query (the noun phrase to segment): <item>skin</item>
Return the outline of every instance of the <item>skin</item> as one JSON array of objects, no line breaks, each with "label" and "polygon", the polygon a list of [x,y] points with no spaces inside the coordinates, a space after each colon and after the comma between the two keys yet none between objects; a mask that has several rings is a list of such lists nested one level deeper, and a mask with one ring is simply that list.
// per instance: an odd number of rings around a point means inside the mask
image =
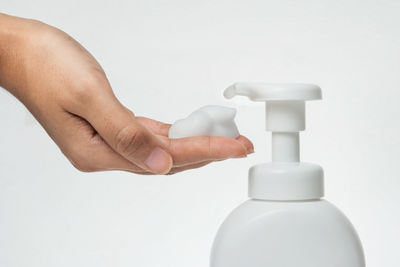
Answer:
[{"label": "skin", "polygon": [[244,157],[253,151],[253,144],[242,135],[236,139],[224,137],[211,137],[207,136],[172,139],[167,138],[170,125],[148,118],[137,116],[118,101],[102,68],[92,55],[74,39],[62,31],[39,21],[15,17],[0,13],[0,86],[6,89],[23,103],[35,117],[69,160],[78,169],[85,172],[112,170],[122,170],[142,174],[171,174],[203,166],[212,162],[232,158]]}]

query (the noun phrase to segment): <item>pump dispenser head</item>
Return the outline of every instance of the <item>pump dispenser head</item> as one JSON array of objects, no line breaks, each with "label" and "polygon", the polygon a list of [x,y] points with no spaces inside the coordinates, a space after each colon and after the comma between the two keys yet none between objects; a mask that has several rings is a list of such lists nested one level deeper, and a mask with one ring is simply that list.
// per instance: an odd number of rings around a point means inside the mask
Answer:
[{"label": "pump dispenser head", "polygon": [[266,130],[272,132],[272,162],[258,165],[252,167],[249,172],[249,196],[256,199],[275,200],[298,200],[317,199],[323,196],[323,172],[320,166],[312,164],[300,162],[299,143],[299,131],[305,130],[305,101],[321,99],[322,95],[320,87],[312,84],[268,83],[236,83],[224,90],[224,96],[229,99],[237,95],[247,96],[251,101],[266,102]]}]

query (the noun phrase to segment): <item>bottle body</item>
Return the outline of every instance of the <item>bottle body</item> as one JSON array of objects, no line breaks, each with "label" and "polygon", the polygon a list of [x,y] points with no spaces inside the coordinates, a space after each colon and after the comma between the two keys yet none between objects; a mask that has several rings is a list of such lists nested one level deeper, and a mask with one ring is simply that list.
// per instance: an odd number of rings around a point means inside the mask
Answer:
[{"label": "bottle body", "polygon": [[324,200],[296,201],[274,201],[256,200],[250,199],[233,211],[220,228],[213,245],[211,257],[211,267],[265,267],[269,266],[282,267],[364,267],[365,263],[362,247],[356,232],[349,221],[335,206]]}]

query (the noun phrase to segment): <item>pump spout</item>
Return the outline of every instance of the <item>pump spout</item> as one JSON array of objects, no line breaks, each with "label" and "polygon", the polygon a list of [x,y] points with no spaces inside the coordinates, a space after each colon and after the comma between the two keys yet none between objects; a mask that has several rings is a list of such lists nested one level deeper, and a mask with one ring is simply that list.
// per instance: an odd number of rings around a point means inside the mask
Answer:
[{"label": "pump spout", "polygon": [[225,89],[224,93],[224,97],[228,99],[230,99],[237,95],[246,96],[250,99],[254,101],[254,96],[255,98],[258,94],[257,89],[257,84],[256,84],[237,83],[232,85]]},{"label": "pump spout", "polygon": [[225,89],[224,93],[224,97],[228,99],[230,99],[237,95],[238,95],[237,89],[236,89],[235,85],[233,85],[229,86],[229,87]]}]

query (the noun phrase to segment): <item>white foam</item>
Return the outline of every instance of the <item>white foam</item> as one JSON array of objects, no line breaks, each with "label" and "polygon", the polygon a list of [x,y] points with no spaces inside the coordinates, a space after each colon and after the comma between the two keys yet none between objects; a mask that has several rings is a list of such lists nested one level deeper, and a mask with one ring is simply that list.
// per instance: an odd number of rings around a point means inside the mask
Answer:
[{"label": "white foam", "polygon": [[171,127],[169,131],[169,138],[181,138],[193,136],[222,136],[235,138],[240,135],[234,120],[236,113],[236,109],[222,106],[208,105],[200,108],[191,113],[187,118],[176,121]]}]

